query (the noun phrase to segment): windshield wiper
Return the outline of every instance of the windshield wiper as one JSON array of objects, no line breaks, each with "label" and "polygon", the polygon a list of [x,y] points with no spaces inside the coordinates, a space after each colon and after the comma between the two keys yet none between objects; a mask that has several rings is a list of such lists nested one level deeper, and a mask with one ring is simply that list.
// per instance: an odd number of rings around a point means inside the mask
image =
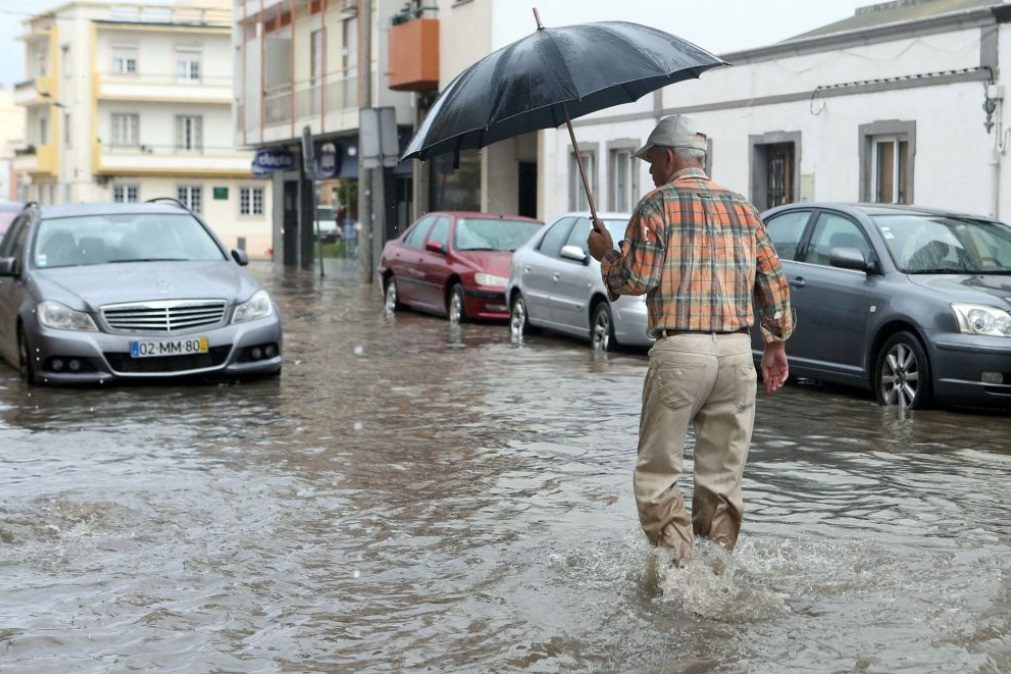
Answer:
[{"label": "windshield wiper", "polygon": [[970,274],[975,272],[961,268],[943,267],[939,267],[937,268],[916,269],[910,270],[906,270],[906,273],[913,274]]},{"label": "windshield wiper", "polygon": [[156,258],[152,257],[150,258],[137,258],[117,259],[108,261],[108,263],[123,263],[146,262],[176,261],[188,261],[188,258]]}]

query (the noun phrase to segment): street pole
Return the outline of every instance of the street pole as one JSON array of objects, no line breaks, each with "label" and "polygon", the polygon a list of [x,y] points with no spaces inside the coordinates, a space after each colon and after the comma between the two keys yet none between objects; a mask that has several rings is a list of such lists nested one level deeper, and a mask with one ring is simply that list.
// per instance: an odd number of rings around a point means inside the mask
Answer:
[{"label": "street pole", "polygon": [[[372,170],[365,167],[363,160],[364,152],[358,151],[358,211],[360,227],[358,255],[359,278],[362,283],[371,284],[373,280],[373,235],[374,229],[372,211]],[[372,108],[371,90],[371,0],[358,0],[358,101],[360,110]],[[359,150],[362,146],[359,128]]]}]

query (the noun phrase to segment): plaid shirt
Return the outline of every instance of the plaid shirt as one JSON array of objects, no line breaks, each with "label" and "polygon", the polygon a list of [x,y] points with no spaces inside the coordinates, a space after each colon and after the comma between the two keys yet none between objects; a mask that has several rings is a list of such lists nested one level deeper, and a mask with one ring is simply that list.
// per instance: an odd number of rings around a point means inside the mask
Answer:
[{"label": "plaid shirt", "polygon": [[652,191],[639,202],[629,222],[620,251],[607,251],[601,261],[602,276],[612,302],[620,295],[647,295],[650,331],[655,335],[662,329],[677,331],[732,332],[754,324],[752,297],[757,305],[764,342],[787,340],[793,330],[794,318],[790,305],[788,284],[775,250],[754,208],[741,196],[713,183],[700,168],[686,168],[675,173],[670,182]]}]

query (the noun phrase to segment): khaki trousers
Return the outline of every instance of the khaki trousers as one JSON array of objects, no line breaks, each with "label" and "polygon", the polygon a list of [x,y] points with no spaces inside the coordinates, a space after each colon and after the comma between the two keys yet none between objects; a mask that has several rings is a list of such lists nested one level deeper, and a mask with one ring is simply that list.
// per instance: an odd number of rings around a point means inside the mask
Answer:
[{"label": "khaki trousers", "polygon": [[[676,559],[690,559],[693,555],[693,535],[706,537],[732,551],[739,534],[743,512],[741,482],[753,428],[757,381],[748,333],[719,334],[682,333],[659,339],[650,351],[650,364],[643,388],[637,463],[634,473],[634,489],[641,526],[652,545],[670,549]],[[691,522],[678,489],[686,438],[690,424],[695,428],[694,481]]]}]

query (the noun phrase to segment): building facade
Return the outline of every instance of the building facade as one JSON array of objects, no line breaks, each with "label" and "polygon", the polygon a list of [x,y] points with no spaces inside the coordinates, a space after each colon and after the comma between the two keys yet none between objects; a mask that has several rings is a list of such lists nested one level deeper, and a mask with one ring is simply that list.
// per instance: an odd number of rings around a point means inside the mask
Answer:
[{"label": "building facade", "polygon": [[25,112],[23,108],[14,104],[13,92],[5,88],[0,88],[0,201],[17,201],[21,198],[18,189],[20,181],[15,166],[15,151],[24,145],[24,126]]},{"label": "building facade", "polygon": [[232,107],[231,10],[227,0],[199,0],[160,5],[74,1],[24,21],[27,79],[15,86],[15,101],[26,109],[26,144],[15,161],[26,182],[21,189],[25,199],[46,203],[93,201],[132,202],[164,197],[178,199],[203,217],[227,246],[244,248],[253,259],[268,257],[271,244],[270,215],[273,202],[270,181],[251,175],[252,152],[234,147]]},{"label": "building facade", "polygon": [[[652,184],[646,162],[631,161],[629,151],[641,145],[659,118],[675,113],[690,114],[711,134],[710,171],[715,180],[747,196],[760,210],[784,203],[813,200],[911,203],[1008,219],[1011,214],[1011,174],[1003,166],[1009,138],[1004,117],[1006,90],[1000,66],[1011,56],[1011,5],[983,0],[900,0],[862,7],[850,18],[776,45],[722,55],[732,66],[706,71],[700,79],[677,83],[631,104],[605,110],[574,121],[579,148],[592,168],[591,179],[601,209],[628,210]],[[543,207],[548,214],[581,205],[581,190],[574,166],[574,150],[566,132],[543,131],[539,159],[543,167]]]}]

